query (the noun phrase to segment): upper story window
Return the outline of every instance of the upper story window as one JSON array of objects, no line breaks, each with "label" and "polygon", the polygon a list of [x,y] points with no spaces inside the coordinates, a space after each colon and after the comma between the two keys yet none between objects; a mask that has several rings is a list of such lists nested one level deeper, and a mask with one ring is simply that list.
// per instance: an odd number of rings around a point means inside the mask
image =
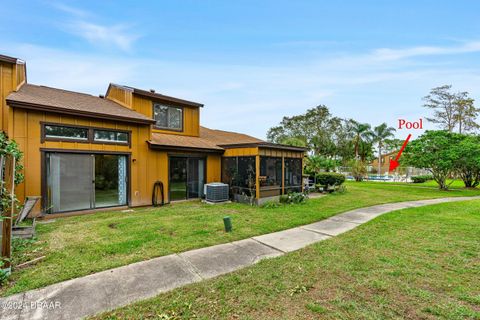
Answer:
[{"label": "upper story window", "polygon": [[128,133],[126,132],[117,131],[109,130],[103,130],[95,129],[94,132],[94,141],[99,142],[107,142],[128,143]]},{"label": "upper story window", "polygon": [[156,103],[153,106],[153,117],[156,122],[155,127],[160,129],[164,129],[181,131],[183,128],[183,108],[179,107],[168,106]]},{"label": "upper story window", "polygon": [[56,125],[45,125],[44,128],[45,137],[48,138],[60,139],[73,140],[88,140],[88,129],[86,128],[66,126]]}]

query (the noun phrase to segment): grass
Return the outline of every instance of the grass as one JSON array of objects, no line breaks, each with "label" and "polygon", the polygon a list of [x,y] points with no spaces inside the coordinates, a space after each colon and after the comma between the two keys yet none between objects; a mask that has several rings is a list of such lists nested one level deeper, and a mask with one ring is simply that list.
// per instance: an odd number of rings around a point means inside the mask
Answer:
[{"label": "grass", "polygon": [[[41,256],[46,256],[43,260],[27,268],[14,269],[11,278],[0,290],[3,296],[45,286],[50,284],[143,260],[174,253],[250,237],[314,222],[351,209],[383,203],[451,196],[467,196],[480,195],[480,190],[454,190],[446,192],[431,188],[418,187],[411,185],[400,187],[384,183],[347,183],[347,192],[310,200],[304,205],[283,206],[276,208],[261,208],[240,204],[229,204],[213,206],[194,202],[179,203],[158,208],[142,208],[127,212],[105,212],[88,215],[58,219],[53,222],[37,225],[38,241],[19,251],[15,251],[13,265]],[[232,216],[234,232],[224,233],[222,218],[226,215]]]},{"label": "grass", "polygon": [[256,265],[230,274],[175,290],[141,302],[95,317],[95,319],[233,319],[394,319],[480,319],[480,200],[452,203],[402,210],[386,214],[349,232],[275,259],[265,260]]}]

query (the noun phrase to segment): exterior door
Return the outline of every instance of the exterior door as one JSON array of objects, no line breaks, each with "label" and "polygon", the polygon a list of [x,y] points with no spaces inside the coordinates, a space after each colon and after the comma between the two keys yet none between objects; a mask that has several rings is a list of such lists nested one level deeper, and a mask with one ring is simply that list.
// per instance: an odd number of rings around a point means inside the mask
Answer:
[{"label": "exterior door", "polygon": [[188,182],[188,198],[201,198],[203,195],[203,189],[205,181],[205,160],[203,159],[192,158],[188,160],[188,172],[187,170],[188,178],[187,176]]},{"label": "exterior door", "polygon": [[169,179],[170,201],[183,200],[187,198],[187,158],[179,157],[171,157],[169,164]]},{"label": "exterior door", "polygon": [[127,205],[127,187],[128,183],[127,174],[127,157],[122,155],[86,154],[53,153],[46,153],[46,213],[55,213],[124,205]]},{"label": "exterior door", "polygon": [[46,212],[51,213],[89,209],[93,207],[93,175],[94,171],[93,164],[93,155],[86,154],[48,153],[46,158],[47,164],[47,205]]},{"label": "exterior door", "polygon": [[191,198],[201,198],[203,195],[203,189],[205,182],[205,158],[170,157],[169,181],[170,195],[170,201],[190,199]]}]

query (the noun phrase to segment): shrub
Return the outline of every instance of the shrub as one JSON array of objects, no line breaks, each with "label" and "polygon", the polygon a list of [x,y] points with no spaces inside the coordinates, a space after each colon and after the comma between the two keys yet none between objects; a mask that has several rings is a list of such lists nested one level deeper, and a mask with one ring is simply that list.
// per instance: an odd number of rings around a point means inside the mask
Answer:
[{"label": "shrub", "polygon": [[411,179],[413,183],[423,183],[430,180],[433,180],[433,176],[429,175],[420,175],[418,176],[412,176]]},{"label": "shrub", "polygon": [[316,175],[316,180],[318,185],[325,187],[334,186],[339,186],[343,184],[345,180],[345,176],[342,174],[337,173],[323,172],[325,173],[320,173]]},{"label": "shrub", "polygon": [[359,182],[363,181],[363,180],[367,173],[367,168],[365,162],[364,162],[360,160],[352,160],[350,163],[351,169],[351,173],[355,180],[355,181]]},{"label": "shrub", "polygon": [[276,208],[280,206],[281,206],[279,202],[273,201],[268,201],[264,203],[261,206],[261,208],[270,209]]},{"label": "shrub", "polygon": [[297,193],[289,193],[286,195],[281,195],[279,199],[279,202],[285,204],[297,204],[307,202],[305,201],[309,198],[308,197],[306,194],[299,192],[295,192]]}]

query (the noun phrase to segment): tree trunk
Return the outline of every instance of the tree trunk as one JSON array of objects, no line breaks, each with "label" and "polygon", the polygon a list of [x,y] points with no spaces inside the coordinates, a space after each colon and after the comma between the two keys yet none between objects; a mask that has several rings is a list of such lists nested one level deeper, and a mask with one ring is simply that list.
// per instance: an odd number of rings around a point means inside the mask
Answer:
[{"label": "tree trunk", "polygon": [[357,136],[355,144],[355,159],[358,160],[359,156],[359,137]]},{"label": "tree trunk", "polygon": [[381,165],[382,167],[381,160],[381,145],[379,142],[379,148],[378,163],[378,171],[377,173],[380,177],[381,175]]}]

